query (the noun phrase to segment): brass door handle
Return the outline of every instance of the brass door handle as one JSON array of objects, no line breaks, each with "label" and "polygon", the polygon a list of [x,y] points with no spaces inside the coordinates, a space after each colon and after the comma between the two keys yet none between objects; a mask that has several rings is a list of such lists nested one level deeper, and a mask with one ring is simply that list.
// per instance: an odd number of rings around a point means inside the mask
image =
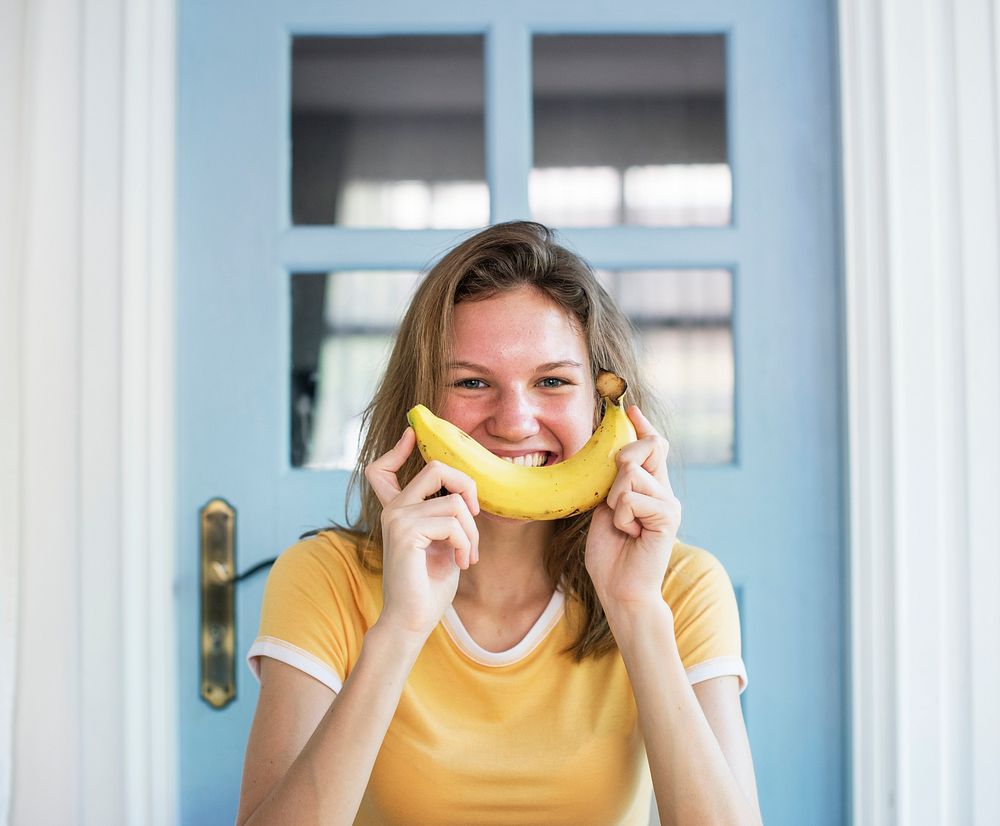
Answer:
[{"label": "brass door handle", "polygon": [[200,630],[201,668],[201,697],[214,708],[221,709],[235,698],[235,604],[234,593],[236,518],[236,510],[222,498],[214,498],[200,509],[200,559],[201,607]]},{"label": "brass door handle", "polygon": [[235,584],[272,565],[276,558],[264,560],[241,574],[236,575],[236,525],[237,515],[234,507],[222,498],[213,498],[199,512],[200,534],[200,581],[201,595],[200,618],[200,692],[203,699],[215,709],[222,709],[236,697],[235,665],[236,621]]}]

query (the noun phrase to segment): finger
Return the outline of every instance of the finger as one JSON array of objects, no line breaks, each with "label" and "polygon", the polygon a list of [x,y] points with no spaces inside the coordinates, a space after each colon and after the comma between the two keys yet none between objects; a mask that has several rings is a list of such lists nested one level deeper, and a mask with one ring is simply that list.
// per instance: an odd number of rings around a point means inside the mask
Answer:
[{"label": "finger", "polygon": [[470,555],[471,565],[478,561],[479,532],[476,522],[469,509],[465,500],[460,494],[455,493],[447,496],[429,499],[407,506],[422,517],[451,516],[458,519],[471,544]]},{"label": "finger", "polygon": [[454,516],[434,516],[420,520],[415,527],[427,539],[446,543],[453,548],[455,562],[458,567],[466,571],[470,565],[472,543],[460,520]]},{"label": "finger", "polygon": [[648,437],[640,442],[632,443],[623,448],[616,457],[618,472],[616,479],[632,471],[639,469],[653,479],[666,491],[672,495],[672,488],[666,463],[666,442],[659,437]]},{"label": "finger", "polygon": [[607,497],[608,505],[614,509],[620,496],[629,491],[634,491],[666,501],[674,496],[669,487],[662,484],[639,463],[632,461],[628,461],[621,465]]},{"label": "finger", "polygon": [[460,494],[465,501],[471,513],[476,516],[479,512],[479,505],[475,482],[470,476],[436,460],[427,463],[400,494],[400,504],[414,504],[438,493],[443,486],[450,492]]},{"label": "finger", "polygon": [[415,434],[411,427],[407,427],[394,447],[366,467],[364,472],[366,478],[383,507],[396,498],[400,492],[400,488],[396,475],[412,452],[416,442]]},{"label": "finger", "polygon": [[648,420],[637,405],[632,405],[627,408],[627,415],[632,422],[635,429],[638,440],[651,435],[659,435],[652,423]]},{"label": "finger", "polygon": [[669,482],[667,467],[667,459],[669,451],[669,442],[659,435],[637,407],[632,405],[628,411],[636,426],[638,440],[625,445],[619,452],[616,458],[620,465],[626,462],[637,462],[668,488]]},{"label": "finger", "polygon": [[680,518],[679,502],[670,503],[633,491],[629,491],[621,496],[614,510],[613,523],[619,530],[633,537],[638,537],[643,530],[659,532],[676,531],[679,526]]}]

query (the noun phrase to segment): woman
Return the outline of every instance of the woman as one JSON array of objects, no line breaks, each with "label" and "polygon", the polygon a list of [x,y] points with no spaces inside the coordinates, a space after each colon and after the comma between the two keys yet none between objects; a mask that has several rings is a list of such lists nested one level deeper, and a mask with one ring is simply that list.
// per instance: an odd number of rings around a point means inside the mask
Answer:
[{"label": "woman", "polygon": [[[404,319],[385,374],[366,415],[368,431],[352,484],[360,489],[361,513],[349,530],[322,531],[283,553],[269,576],[258,637],[249,656],[262,688],[247,750],[238,822],[251,824],[332,823],[579,824],[648,823],[651,781],[662,823],[760,823],[754,773],[738,696],[744,682],[735,599],[725,571],[707,552],[676,542],[680,511],[666,473],[667,444],[639,409],[653,402],[638,373],[629,324],[581,260],[555,243],[549,230],[535,223],[514,222],[489,228],[452,249],[424,278]],[[627,378],[637,439],[618,453],[619,473],[606,501],[589,513],[554,522],[509,520],[480,510],[472,478],[440,463],[422,463],[410,427],[400,432],[407,408],[422,402],[496,454],[522,464],[557,464],[587,442],[602,412],[593,379],[602,367]]]}]

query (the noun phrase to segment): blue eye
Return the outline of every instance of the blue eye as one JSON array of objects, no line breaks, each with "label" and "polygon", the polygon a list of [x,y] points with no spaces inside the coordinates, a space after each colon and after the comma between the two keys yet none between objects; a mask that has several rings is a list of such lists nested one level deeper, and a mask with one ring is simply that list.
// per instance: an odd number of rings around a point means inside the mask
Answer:
[{"label": "blue eye", "polygon": [[560,378],[552,377],[548,377],[543,379],[538,383],[545,388],[558,388],[569,383]]},{"label": "blue eye", "polygon": [[479,389],[486,386],[483,380],[472,378],[457,380],[453,386],[464,389]]}]

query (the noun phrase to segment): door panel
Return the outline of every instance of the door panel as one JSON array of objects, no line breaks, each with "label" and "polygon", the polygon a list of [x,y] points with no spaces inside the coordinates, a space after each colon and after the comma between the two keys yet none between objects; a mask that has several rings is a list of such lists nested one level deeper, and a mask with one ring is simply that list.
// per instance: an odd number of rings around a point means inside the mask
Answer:
[{"label": "door panel", "polygon": [[290,461],[291,280],[293,273],[367,269],[422,269],[463,233],[450,230],[374,230],[291,225],[290,55],[292,34],[472,34],[484,36],[485,153],[492,221],[527,216],[532,149],[531,55],[533,34],[709,33],[725,35],[727,143],[733,182],[732,224],[693,228],[613,227],[563,229],[562,237],[596,267],[607,269],[725,269],[732,273],[735,371],[735,459],[730,464],[678,467],[672,477],[685,509],[682,536],[720,556],[740,594],[749,689],[743,696],[766,823],[843,823],[846,787],[845,663],[839,316],[831,4],[814,0],[691,3],[623,2],[604,12],[565,2],[504,4],[494,12],[457,2],[350,4],[181,1],[179,35],[178,479],[178,585],[181,819],[184,824],[217,823],[235,818],[242,759],[258,688],[241,660],[256,633],[264,573],[237,585],[237,699],[220,711],[198,697],[198,510],[219,495],[237,507],[237,566],[240,571],[283,550],[303,532],[342,518],[346,473],[292,468]]}]

